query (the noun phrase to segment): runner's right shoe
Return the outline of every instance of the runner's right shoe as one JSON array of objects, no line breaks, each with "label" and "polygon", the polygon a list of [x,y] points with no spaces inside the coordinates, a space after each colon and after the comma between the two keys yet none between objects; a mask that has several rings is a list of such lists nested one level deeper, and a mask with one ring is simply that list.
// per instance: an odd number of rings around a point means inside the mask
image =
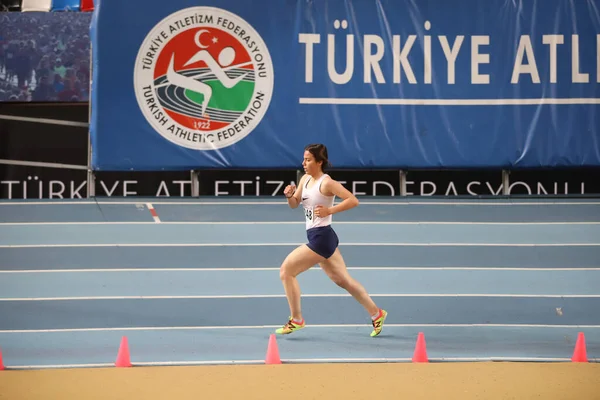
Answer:
[{"label": "runner's right shoe", "polygon": [[303,320],[301,324],[298,324],[298,323],[294,321],[292,317],[290,317],[289,321],[281,328],[277,329],[276,332],[278,334],[289,334],[297,330],[304,328],[306,325],[304,319]]}]

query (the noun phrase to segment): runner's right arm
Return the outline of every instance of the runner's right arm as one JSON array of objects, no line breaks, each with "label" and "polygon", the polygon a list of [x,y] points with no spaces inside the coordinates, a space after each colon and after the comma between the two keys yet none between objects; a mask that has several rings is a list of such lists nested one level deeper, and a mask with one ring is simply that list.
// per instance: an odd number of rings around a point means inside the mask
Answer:
[{"label": "runner's right arm", "polygon": [[284,193],[287,199],[290,208],[294,209],[299,206],[301,202],[302,188],[306,178],[305,174],[300,180],[298,184],[299,191],[294,185],[289,185],[285,188]]}]

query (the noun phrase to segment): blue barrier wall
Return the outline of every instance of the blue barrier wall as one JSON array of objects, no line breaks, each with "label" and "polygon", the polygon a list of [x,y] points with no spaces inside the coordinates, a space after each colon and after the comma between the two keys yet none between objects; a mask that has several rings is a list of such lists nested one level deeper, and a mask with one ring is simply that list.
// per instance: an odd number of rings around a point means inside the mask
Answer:
[{"label": "blue barrier wall", "polygon": [[92,20],[93,66],[92,114],[93,168],[97,170],[174,170],[211,167],[264,168],[300,166],[304,145],[319,141],[329,145],[331,162],[337,167],[452,168],[498,168],[600,165],[600,136],[595,115],[598,110],[600,73],[600,14],[594,1],[421,0],[339,1],[286,0],[205,0],[200,8],[195,0],[130,0],[126,2],[100,1]]}]

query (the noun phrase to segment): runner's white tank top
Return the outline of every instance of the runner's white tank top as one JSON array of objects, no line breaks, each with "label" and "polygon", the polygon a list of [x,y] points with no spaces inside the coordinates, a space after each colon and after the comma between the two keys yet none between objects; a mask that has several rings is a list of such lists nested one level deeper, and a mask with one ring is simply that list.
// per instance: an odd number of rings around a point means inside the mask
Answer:
[{"label": "runner's white tank top", "polygon": [[321,193],[320,189],[323,179],[329,175],[324,174],[309,188],[307,188],[308,183],[312,180],[312,176],[308,178],[302,190],[301,204],[303,205],[304,209],[306,225],[306,229],[331,225],[332,221],[332,215],[329,215],[323,218],[316,217],[314,214],[314,208],[319,205],[326,207],[333,207],[335,196],[326,196]]}]

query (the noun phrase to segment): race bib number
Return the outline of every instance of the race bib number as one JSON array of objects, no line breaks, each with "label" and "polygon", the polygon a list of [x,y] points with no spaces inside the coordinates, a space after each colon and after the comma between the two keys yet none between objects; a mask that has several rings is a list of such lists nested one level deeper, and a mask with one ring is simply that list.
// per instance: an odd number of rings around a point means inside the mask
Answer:
[{"label": "race bib number", "polygon": [[309,221],[312,221],[313,219],[313,209],[311,208],[305,207],[304,210],[305,214],[305,218]]}]

